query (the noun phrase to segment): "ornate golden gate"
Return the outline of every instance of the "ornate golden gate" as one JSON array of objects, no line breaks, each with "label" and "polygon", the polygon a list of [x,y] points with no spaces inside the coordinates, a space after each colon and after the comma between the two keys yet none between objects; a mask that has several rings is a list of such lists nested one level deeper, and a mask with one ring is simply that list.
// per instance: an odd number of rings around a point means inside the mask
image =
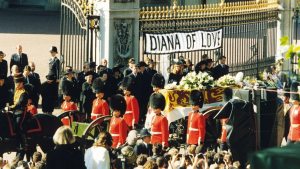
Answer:
[{"label": "ornate golden gate", "polygon": [[231,72],[243,71],[247,75],[256,75],[267,66],[275,62],[275,58],[277,38],[278,5],[277,0],[262,0],[230,3],[210,4],[206,5],[178,6],[175,0],[173,6],[161,7],[152,7],[142,8],[140,12],[140,59],[143,60],[148,57],[159,63],[162,57],[169,57],[151,54],[144,54],[145,48],[143,44],[144,34],[148,32],[153,33],[168,33],[176,31],[210,30],[214,30],[219,28],[223,28],[223,44],[222,48],[214,50],[206,51],[187,52],[170,54],[170,58],[177,58],[181,56],[191,59],[193,63],[197,63],[203,54],[208,54],[215,62],[219,56],[223,55],[227,57]]}]

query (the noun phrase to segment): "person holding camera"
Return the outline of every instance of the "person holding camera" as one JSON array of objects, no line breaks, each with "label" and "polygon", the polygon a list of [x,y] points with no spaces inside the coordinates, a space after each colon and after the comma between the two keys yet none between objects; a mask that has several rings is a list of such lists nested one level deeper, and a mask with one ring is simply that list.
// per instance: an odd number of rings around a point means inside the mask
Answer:
[{"label": "person holding camera", "polygon": [[190,95],[190,99],[189,101],[192,106],[192,112],[189,113],[188,118],[188,122],[187,127],[188,125],[187,132],[187,144],[192,145],[202,145],[204,141],[205,137],[205,118],[201,112],[200,111],[201,107],[202,108],[204,100],[202,92],[201,92],[198,90],[193,90]]}]

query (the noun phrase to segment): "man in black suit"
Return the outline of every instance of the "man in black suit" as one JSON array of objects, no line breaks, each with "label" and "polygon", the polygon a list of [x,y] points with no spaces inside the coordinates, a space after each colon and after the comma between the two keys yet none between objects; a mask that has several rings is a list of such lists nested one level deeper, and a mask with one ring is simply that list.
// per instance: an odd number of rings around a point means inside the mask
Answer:
[{"label": "man in black suit", "polygon": [[136,96],[138,97],[140,112],[140,122],[144,122],[146,118],[147,111],[147,107],[149,100],[150,96],[153,92],[153,89],[151,85],[152,76],[148,74],[148,73],[146,70],[147,64],[144,62],[142,61],[138,63],[137,66],[139,70],[140,78],[139,82],[138,80],[137,82],[140,88],[140,96]]},{"label": "man in black suit", "polygon": [[34,86],[35,90],[35,95],[33,96],[33,100],[32,100],[34,105],[37,107],[38,105],[40,93],[41,87],[41,83],[40,76],[39,74],[35,72],[35,63],[33,62],[29,62],[29,66],[31,69],[30,76],[34,78],[33,79],[32,85]]},{"label": "man in black suit", "polygon": [[130,58],[128,61],[128,68],[125,69],[123,73],[124,75],[124,77],[130,75],[132,72],[132,70],[135,65],[135,59],[134,58]]},{"label": "man in black suit", "polygon": [[58,80],[60,76],[60,60],[56,57],[58,56],[56,56],[58,52],[56,47],[55,46],[51,46],[53,47],[50,49],[51,56],[52,58],[50,59],[49,66],[49,73],[47,74],[51,74],[54,75]]},{"label": "man in black suit", "polygon": [[220,56],[219,62],[220,60],[220,64],[219,64],[215,67],[213,69],[213,76],[215,80],[216,80],[223,76],[228,74],[229,72],[229,66],[225,64],[226,62],[226,58],[227,57],[223,56],[221,58]]},{"label": "man in black suit", "polygon": [[140,133],[140,137],[142,138],[142,142],[138,144],[136,144],[134,148],[134,152],[137,156],[141,154],[144,154],[148,156],[149,157],[151,157],[153,153],[152,152],[152,145],[150,143],[151,139],[151,135],[148,131],[147,129],[142,129]]},{"label": "man in black suit", "polygon": [[23,53],[22,48],[21,44],[20,46],[19,44],[16,48],[18,52],[19,53],[16,53],[11,56],[10,65],[10,70],[13,65],[17,65],[19,69],[20,72],[23,72],[24,67],[27,65],[28,65],[28,59],[27,54]]}]

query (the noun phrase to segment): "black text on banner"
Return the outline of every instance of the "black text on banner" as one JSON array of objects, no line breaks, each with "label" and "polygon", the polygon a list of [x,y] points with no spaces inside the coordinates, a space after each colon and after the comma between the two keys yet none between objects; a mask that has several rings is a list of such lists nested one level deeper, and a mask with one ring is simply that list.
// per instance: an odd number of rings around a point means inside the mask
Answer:
[{"label": "black text on banner", "polygon": [[148,34],[148,32],[145,36],[145,53],[154,54],[165,54],[177,52],[184,52],[202,50],[211,50],[219,48],[222,46],[222,29],[217,29],[219,30],[211,31],[200,31],[202,30],[191,32],[179,32],[164,34]]}]

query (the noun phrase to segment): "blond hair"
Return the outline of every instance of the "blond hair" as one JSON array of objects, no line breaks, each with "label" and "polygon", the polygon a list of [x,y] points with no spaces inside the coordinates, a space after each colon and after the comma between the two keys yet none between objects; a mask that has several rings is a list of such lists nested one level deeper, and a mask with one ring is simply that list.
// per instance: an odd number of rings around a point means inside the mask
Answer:
[{"label": "blond hair", "polygon": [[66,126],[62,126],[58,128],[55,133],[53,137],[53,140],[56,145],[58,145],[73,144],[75,142],[75,138],[73,133],[70,127]]}]

